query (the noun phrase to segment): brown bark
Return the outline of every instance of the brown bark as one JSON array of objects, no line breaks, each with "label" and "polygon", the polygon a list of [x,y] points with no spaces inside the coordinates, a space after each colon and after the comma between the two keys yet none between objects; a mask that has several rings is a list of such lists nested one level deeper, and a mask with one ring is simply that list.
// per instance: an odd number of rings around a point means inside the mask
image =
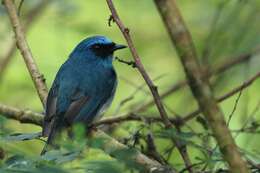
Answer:
[{"label": "brown bark", "polygon": [[10,19],[15,34],[17,45],[24,60],[28,70],[34,83],[36,89],[40,99],[43,105],[45,106],[45,103],[47,95],[48,90],[46,85],[45,82],[44,76],[40,73],[34,59],[32,54],[25,37],[23,28],[22,27],[18,17],[16,8],[13,2],[13,0],[3,0],[6,9]]},{"label": "brown bark", "polygon": [[247,165],[243,159],[227,126],[222,112],[218,106],[211,89],[208,81],[203,72],[202,68],[199,63],[197,57],[196,52],[192,40],[191,36],[183,20],[178,8],[175,0],[154,0],[159,12],[171,38],[174,45],[180,58],[185,71],[188,82],[193,94],[196,99],[201,110],[208,122],[213,132],[215,138],[222,153],[224,158],[228,163],[230,168],[230,172],[237,173],[248,173],[249,171]]}]

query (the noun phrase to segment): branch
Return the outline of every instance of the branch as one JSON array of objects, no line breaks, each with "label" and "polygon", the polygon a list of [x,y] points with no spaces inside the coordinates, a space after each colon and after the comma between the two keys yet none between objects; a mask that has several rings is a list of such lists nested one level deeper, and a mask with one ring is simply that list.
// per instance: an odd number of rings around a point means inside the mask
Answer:
[{"label": "branch", "polygon": [[[25,34],[27,32],[30,27],[37,18],[44,10],[47,6],[49,2],[49,0],[42,0],[38,5],[27,13],[25,17],[24,30]],[[7,51],[5,55],[1,58],[0,65],[0,79],[3,77],[4,73],[6,70],[11,61],[12,58],[16,50],[16,41],[13,41]]]},{"label": "branch", "polygon": [[36,113],[32,111],[28,110],[24,110],[18,109],[14,107],[7,106],[3,104],[0,103],[0,111],[1,115],[5,116],[7,118],[11,119],[18,120],[22,123],[30,123],[38,125],[42,125],[42,121],[43,115],[39,113]]},{"label": "branch", "polygon": [[[43,115],[38,113],[35,113],[31,111],[27,111],[23,110],[13,107],[1,104],[0,105],[0,114],[7,118],[16,120],[22,123],[27,123],[36,124],[34,125],[42,126],[43,119]],[[137,151],[135,155],[132,158],[137,164],[142,166],[148,171],[151,173],[175,173],[175,171],[171,170],[167,167],[163,165],[162,165],[158,162],[149,158],[145,155],[138,151]],[[103,145],[101,145],[101,149],[106,153],[112,156],[113,157],[115,157],[115,152],[119,150],[126,149],[127,149],[127,147],[108,135],[103,132],[103,131],[99,130],[95,131],[94,129],[91,134],[91,137],[96,138],[101,138],[105,140],[107,142]]]},{"label": "branch", "polygon": [[[205,76],[210,79],[216,75],[220,74],[230,69],[235,66],[248,61],[253,57],[254,57],[255,54],[260,53],[260,46],[257,46],[256,48],[251,51],[247,53],[242,54],[234,57],[228,57],[224,58],[224,59],[228,60],[223,63],[218,64],[213,70],[210,70],[209,68],[208,74]],[[182,88],[187,85],[188,82],[186,80],[182,80],[175,84],[167,90],[160,95],[161,99],[163,99]],[[143,112],[147,110],[150,107],[154,105],[154,101],[152,100],[151,100],[146,103],[142,105],[133,111],[134,112]]]},{"label": "branch", "polygon": [[[30,123],[38,125],[42,125],[42,119],[43,115],[29,110],[23,110],[8,106],[5,105],[0,103],[0,113],[7,118],[17,120],[21,123]],[[110,124],[123,122],[128,121],[139,121],[156,122],[161,121],[161,118],[155,117],[142,117],[138,116],[135,114],[129,114],[131,115],[119,116],[111,118],[105,118],[93,124],[93,126],[98,126],[104,124]],[[237,87],[236,87],[227,93],[221,96],[216,101],[221,102],[229,98],[246,88],[253,84],[253,82],[259,78],[260,76],[260,72],[259,72],[241,85]],[[181,125],[197,116],[201,111],[199,109],[189,114],[188,114],[181,119],[177,119],[173,118],[171,120],[172,123],[176,123],[176,125],[181,126]]]},{"label": "branch", "polygon": [[[17,11],[14,4],[12,0],[3,0],[5,6],[10,18],[11,23],[12,23],[15,34],[16,35],[17,45],[20,50],[29,71],[43,105],[45,105],[45,101],[47,96],[47,88],[43,76],[39,72],[38,68],[34,61],[32,54],[24,36],[22,28],[19,19],[17,15]],[[31,112],[20,110],[16,108],[4,105],[0,105],[0,113],[4,115],[5,117],[15,119],[19,121],[28,123],[32,123],[36,125],[41,125],[43,120],[43,116]],[[137,151],[135,155],[133,156],[133,160],[138,164],[143,166],[148,172],[155,172],[162,173],[165,172],[172,173],[176,172],[167,167],[163,166],[156,161],[150,159],[138,151]],[[106,144],[101,146],[102,149],[113,157],[115,152],[121,149],[126,149],[127,147],[114,139],[110,137],[103,132],[99,130],[91,134],[96,138],[102,138],[107,140]]]},{"label": "branch", "polygon": [[[99,121],[94,123],[93,126],[98,126],[104,124],[109,124],[118,123],[126,121],[139,121],[152,122],[156,122],[161,121],[161,118],[159,117],[149,117],[145,116],[141,117],[133,113],[129,113],[129,114],[121,116],[117,116],[110,118],[105,118]],[[219,103],[229,98],[238,93],[242,90],[248,87],[253,84],[253,82],[259,78],[260,76],[260,72],[258,73],[243,83],[243,84],[236,87],[232,89],[232,90],[221,96],[216,99],[218,103]],[[184,118],[170,118],[170,121],[176,126],[180,126],[184,125],[187,121],[191,120],[201,113],[201,111],[202,110],[198,109],[194,111],[183,116],[182,117]]]},{"label": "branch", "polygon": [[[138,70],[142,76],[149,88],[153,96],[154,101],[160,114],[160,116],[165,126],[165,128],[172,128],[173,126],[169,119],[165,109],[162,103],[161,99],[159,95],[157,86],[155,86],[153,82],[147,73],[143,65],[131,38],[129,28],[125,27],[118,14],[115,8],[112,0],[106,0],[106,1],[111,12],[111,15],[109,19],[109,23],[113,20],[117,25],[122,33],[128,45],[132,55],[135,62],[135,65]],[[177,140],[176,139],[172,139],[174,143],[178,149],[183,159],[185,164],[188,168],[192,165],[187,152],[186,147]],[[188,170],[192,173],[192,167]]]},{"label": "branch", "polygon": [[17,46],[20,50],[20,52],[23,57],[26,64],[28,70],[34,83],[36,89],[38,93],[40,99],[43,105],[45,105],[45,102],[48,90],[47,89],[43,75],[39,72],[38,68],[35,62],[30,49],[26,40],[24,34],[21,24],[17,15],[17,11],[15,6],[12,0],[3,0],[4,4],[9,16],[15,34],[17,45]]},{"label": "branch", "polygon": [[147,155],[153,158],[162,164],[167,164],[167,162],[163,157],[157,150],[157,148],[155,144],[153,135],[150,131],[147,135],[146,140],[145,139],[147,146],[147,152],[146,150]]},{"label": "branch", "polygon": [[[29,123],[37,125],[41,125],[42,123],[42,119],[44,115],[28,110],[23,110],[8,106],[5,105],[0,103],[0,114],[6,117],[7,118],[17,120],[21,123]],[[156,122],[161,121],[161,118],[157,117],[141,117],[135,114],[128,114],[124,116],[119,116],[111,118],[105,118],[93,124],[93,126],[98,126],[104,124],[110,124],[123,122],[128,121],[137,121]],[[216,101],[221,102],[231,97],[237,93],[253,84],[253,82],[259,78],[260,76],[260,72],[259,72],[241,85],[237,87],[236,87],[227,93],[221,96]],[[174,118],[170,119],[172,123],[174,123],[179,126],[183,125],[186,122],[192,119],[198,115],[201,111],[199,109],[189,114],[188,114],[181,119],[176,119]]]},{"label": "branch", "polygon": [[[246,81],[241,85],[233,89],[229,92],[223,95],[218,98],[217,97],[217,102],[221,102],[234,95],[244,89],[248,87],[256,80],[260,77],[260,72],[257,73],[257,74],[250,78],[250,79]],[[202,111],[199,109],[195,111],[186,115],[182,120],[185,122],[186,121],[188,121],[192,119]]]},{"label": "branch", "polygon": [[155,103],[162,119],[166,127],[171,127],[172,125],[168,118],[167,114],[163,105],[161,101],[160,97],[158,93],[157,88],[153,83],[153,82],[145,70],[140,58],[134,45],[132,39],[130,35],[130,30],[126,27],[124,25],[119,17],[117,12],[112,1],[113,0],[107,0],[107,3],[112,14],[112,18],[115,23],[117,24],[125,39],[126,40],[130,50],[135,62],[135,65],[138,70],[144,79],[150,90],[153,96],[154,100]]},{"label": "branch", "polygon": [[178,8],[175,0],[154,0],[159,12],[172,40],[172,41],[175,46],[180,58],[185,71],[188,82],[193,94],[197,101],[199,106],[203,113],[205,117],[208,121],[216,140],[223,155],[225,160],[228,162],[231,172],[235,173],[239,172],[244,173],[249,173],[246,163],[242,158],[240,154],[233,138],[225,122],[224,116],[217,104],[214,97],[208,81],[203,73],[203,71],[199,64],[194,46],[192,40],[191,36],[183,20]]}]

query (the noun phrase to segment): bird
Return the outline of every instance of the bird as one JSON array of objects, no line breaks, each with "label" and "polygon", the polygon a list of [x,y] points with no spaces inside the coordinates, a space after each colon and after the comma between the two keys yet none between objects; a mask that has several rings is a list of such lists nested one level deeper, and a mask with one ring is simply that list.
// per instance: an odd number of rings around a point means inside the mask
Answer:
[{"label": "bird", "polygon": [[101,118],[104,112],[110,105],[114,97],[117,86],[117,75],[113,66],[114,52],[120,49],[126,48],[127,46],[115,43],[110,39],[104,36],[97,35],[89,37],[81,41],[74,49],[65,62],[58,71],[48,94],[47,99],[44,119],[43,123],[42,136],[48,138],[41,154],[43,154],[47,151],[47,147],[53,144],[53,141],[63,128],[69,127],[76,123],[82,123],[87,126]]}]

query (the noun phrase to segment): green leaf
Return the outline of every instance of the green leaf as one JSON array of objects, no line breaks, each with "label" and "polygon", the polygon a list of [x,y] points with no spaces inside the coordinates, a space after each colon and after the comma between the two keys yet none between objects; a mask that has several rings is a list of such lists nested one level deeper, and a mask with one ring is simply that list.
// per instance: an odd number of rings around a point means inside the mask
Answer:
[{"label": "green leaf", "polygon": [[32,169],[33,165],[33,162],[29,160],[25,159],[25,157],[21,155],[15,155],[9,158],[5,161],[5,165],[9,168],[22,168],[31,167]]},{"label": "green leaf", "polygon": [[107,139],[105,138],[95,138],[91,139],[87,141],[87,145],[93,148],[102,148],[102,146],[106,144]]},{"label": "green leaf", "polygon": [[28,158],[24,156],[20,155],[14,155],[6,160],[3,166],[1,167],[0,172],[7,173],[20,173],[18,172],[25,173],[47,173],[45,172],[52,173],[68,173],[61,168],[57,167],[57,165],[52,165],[48,163],[44,162],[39,162],[41,161],[35,158]]},{"label": "green leaf", "polygon": [[178,138],[184,140],[189,139],[195,136],[195,134],[190,132],[179,132],[174,128],[170,128],[172,129],[167,129],[160,131],[159,131],[154,134],[158,137],[170,139],[168,138]]},{"label": "green leaf", "polygon": [[126,171],[123,171],[123,168],[118,162],[114,161],[106,161],[100,160],[102,161],[89,161],[84,164],[85,165],[85,169],[86,173],[121,173]]},{"label": "green leaf", "polygon": [[8,141],[20,141],[31,140],[36,139],[40,137],[41,137],[41,132],[37,132],[39,133],[16,133],[6,136],[3,138],[1,139]]},{"label": "green leaf", "polygon": [[44,160],[49,161],[54,161],[56,163],[62,163],[71,161],[75,159],[79,156],[80,152],[81,151],[75,151],[71,152],[63,153],[59,150],[53,150],[46,152],[42,157]]},{"label": "green leaf", "polygon": [[141,171],[141,172],[144,171],[143,168],[144,170],[143,166],[136,162],[135,159],[134,159],[137,153],[137,150],[133,148],[125,148],[127,149],[122,149],[114,151],[112,154],[113,155],[114,155],[117,160],[125,164],[128,168],[132,170],[133,169],[135,169]]}]

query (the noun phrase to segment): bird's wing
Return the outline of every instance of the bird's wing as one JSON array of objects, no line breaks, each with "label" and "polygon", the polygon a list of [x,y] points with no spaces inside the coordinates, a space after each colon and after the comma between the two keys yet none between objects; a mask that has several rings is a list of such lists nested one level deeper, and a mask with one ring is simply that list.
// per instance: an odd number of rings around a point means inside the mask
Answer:
[{"label": "bird's wing", "polygon": [[91,100],[91,97],[86,94],[86,93],[79,90],[76,90],[70,98],[71,99],[71,103],[70,103],[69,107],[64,115],[64,118],[67,123],[67,124],[71,124],[84,106]]},{"label": "bird's wing", "polygon": [[93,96],[92,94],[92,96],[84,106],[77,116],[75,117],[74,122],[82,122],[87,125],[100,118],[99,114],[100,115],[101,115],[111,103],[113,99],[117,85],[117,79],[113,77],[109,83],[106,83],[105,87],[101,90],[97,90]]},{"label": "bird's wing", "polygon": [[50,134],[51,127],[53,123],[53,118],[55,115],[56,111],[57,97],[57,93],[58,85],[55,84],[55,81],[54,83],[48,94],[46,106],[45,115],[43,124],[43,128],[42,135],[44,136],[48,136],[49,132]]},{"label": "bird's wing", "polygon": [[[88,124],[92,122],[95,118],[112,100],[115,90],[117,82],[115,72],[111,73],[113,77],[109,77],[104,80],[96,77],[97,82],[93,82],[93,78],[84,78],[83,86],[79,75],[72,75],[75,74],[71,72],[67,72],[65,68],[62,68],[62,73],[58,72],[57,76],[49,93],[47,100],[46,115],[44,120],[43,131],[43,136],[48,136],[53,127],[57,125],[59,128],[65,126],[70,125],[74,122],[82,122]],[[53,125],[54,121],[56,125]],[[97,87],[98,82],[99,84]]]},{"label": "bird's wing", "polygon": [[[46,110],[46,114],[44,119],[43,130],[43,136],[49,136],[49,134],[53,126],[54,121],[57,121],[58,116],[62,116],[60,117],[59,118],[59,126],[66,126],[71,124],[82,108],[87,102],[89,97],[84,93],[77,89],[68,88],[69,94],[68,92],[64,98],[64,94],[60,94],[59,89],[60,90],[59,86],[54,84],[50,91],[47,99]],[[57,100],[62,100],[63,103],[61,103]]]}]

